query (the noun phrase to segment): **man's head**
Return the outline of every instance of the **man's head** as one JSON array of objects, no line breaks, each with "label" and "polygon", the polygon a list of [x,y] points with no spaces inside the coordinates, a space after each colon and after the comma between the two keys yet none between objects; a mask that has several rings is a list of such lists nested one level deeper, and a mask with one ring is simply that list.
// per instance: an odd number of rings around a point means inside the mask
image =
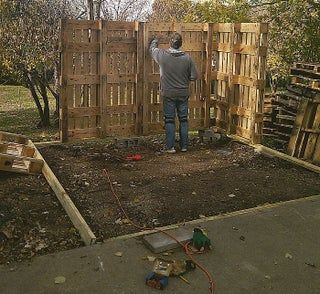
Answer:
[{"label": "man's head", "polygon": [[178,33],[176,32],[171,35],[170,44],[171,48],[178,49],[182,46],[182,36]]}]

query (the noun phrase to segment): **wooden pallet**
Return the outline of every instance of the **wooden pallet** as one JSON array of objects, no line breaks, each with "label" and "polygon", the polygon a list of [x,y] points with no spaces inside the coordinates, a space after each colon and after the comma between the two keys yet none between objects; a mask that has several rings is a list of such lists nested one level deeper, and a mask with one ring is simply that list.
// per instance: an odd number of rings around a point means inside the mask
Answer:
[{"label": "wooden pallet", "polygon": [[314,90],[320,90],[320,79],[313,79],[308,77],[302,76],[293,75],[292,77],[291,75],[291,83],[300,87],[310,88]]},{"label": "wooden pallet", "polygon": [[35,152],[35,148],[28,146],[28,140],[25,136],[4,132],[0,132],[0,170],[5,171],[18,173],[31,174],[37,174],[41,173],[43,165],[43,161],[39,159],[34,158]]},{"label": "wooden pallet", "polygon": [[0,131],[0,142],[9,142],[23,144],[28,144],[28,138],[26,136],[17,134]]},{"label": "wooden pallet", "polygon": [[320,64],[305,63],[301,63],[298,62],[294,63],[294,68],[298,69],[302,69],[310,71],[317,73],[319,73],[320,75]]},{"label": "wooden pallet", "polygon": [[299,108],[290,139],[287,152],[289,155],[304,159],[309,160],[315,163],[320,163],[320,101],[311,101],[305,98],[301,103]]}]

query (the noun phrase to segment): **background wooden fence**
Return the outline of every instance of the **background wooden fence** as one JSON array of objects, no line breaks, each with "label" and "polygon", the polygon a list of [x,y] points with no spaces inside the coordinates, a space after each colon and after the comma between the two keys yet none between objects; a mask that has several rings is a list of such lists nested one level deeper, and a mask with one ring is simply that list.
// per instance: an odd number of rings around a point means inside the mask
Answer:
[{"label": "background wooden fence", "polygon": [[158,133],[163,131],[163,121],[162,104],[159,92],[159,66],[151,59],[148,48],[151,39],[155,34],[159,39],[161,48],[168,48],[170,34],[175,31],[181,33],[183,38],[183,50],[190,54],[196,64],[200,76],[199,80],[191,84],[191,93],[189,105],[189,128],[195,130],[214,126],[231,134],[236,134],[252,142],[259,142],[262,135],[262,117],[267,45],[267,24],[234,24],[158,23],[122,22],[75,20],[62,20],[61,55],[62,67],[61,78],[60,125],[62,141],[110,135],[121,136]]}]

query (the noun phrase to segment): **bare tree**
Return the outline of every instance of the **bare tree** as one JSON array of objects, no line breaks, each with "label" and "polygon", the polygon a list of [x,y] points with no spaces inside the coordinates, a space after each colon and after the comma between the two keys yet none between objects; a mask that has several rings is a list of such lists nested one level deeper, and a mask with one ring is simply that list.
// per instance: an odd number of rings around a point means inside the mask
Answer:
[{"label": "bare tree", "polygon": [[76,18],[80,19],[85,17],[85,15],[90,15],[90,17],[94,16],[95,19],[103,18],[108,20],[129,21],[139,20],[141,21],[146,20],[151,10],[150,0],[75,0],[69,2],[73,7],[74,14],[76,15]]},{"label": "bare tree", "polygon": [[20,1],[16,0],[2,0],[0,7],[0,49],[0,64],[4,65],[7,71],[18,74],[29,89],[31,93],[38,110],[40,118],[39,127],[45,127],[50,125],[50,114],[48,94],[47,91],[51,92],[55,98],[58,104],[59,97],[58,88],[55,88],[50,85],[54,77],[55,69],[57,74],[57,68],[59,56],[57,49],[60,27],[60,19],[67,16],[66,12],[69,11],[65,0],[49,0],[45,1],[39,0]]},{"label": "bare tree", "polygon": [[94,4],[93,0],[87,0],[87,12],[88,18],[89,20],[93,20],[94,18]]}]

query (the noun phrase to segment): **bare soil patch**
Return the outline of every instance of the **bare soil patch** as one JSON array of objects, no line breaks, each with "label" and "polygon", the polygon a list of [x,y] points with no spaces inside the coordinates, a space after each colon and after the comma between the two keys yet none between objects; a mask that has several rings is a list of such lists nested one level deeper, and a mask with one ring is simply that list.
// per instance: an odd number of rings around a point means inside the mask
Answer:
[{"label": "bare soil patch", "polygon": [[[288,200],[313,195],[320,193],[319,175],[275,158],[269,158],[257,153],[250,147],[234,142],[222,142],[201,144],[196,137],[191,140],[190,150],[186,153],[166,154],[161,152],[163,136],[144,138],[144,142],[135,148],[119,148],[113,144],[108,144],[103,141],[53,145],[39,148],[48,163],[97,237],[99,241],[112,237],[134,232],[135,228],[126,222],[113,196],[102,169],[107,169],[112,179],[113,185],[131,219],[143,226],[161,226],[196,219],[203,215],[208,216],[257,206],[262,204]],[[11,220],[15,228],[15,235],[0,253],[3,262],[28,258],[32,256],[81,246],[82,244],[70,221],[43,178],[39,177],[0,174],[0,216],[8,214],[8,220],[2,219],[3,226]],[[29,249],[30,238],[33,240],[42,239],[48,247],[35,251],[36,245]],[[138,153],[142,155],[142,161],[126,161],[126,156]],[[41,228],[45,228],[45,232],[41,232]]]},{"label": "bare soil patch", "polygon": [[31,259],[33,256],[46,254],[81,246],[82,242],[78,234],[55,195],[50,188],[43,176],[20,175],[12,173],[0,172],[0,264]]}]

